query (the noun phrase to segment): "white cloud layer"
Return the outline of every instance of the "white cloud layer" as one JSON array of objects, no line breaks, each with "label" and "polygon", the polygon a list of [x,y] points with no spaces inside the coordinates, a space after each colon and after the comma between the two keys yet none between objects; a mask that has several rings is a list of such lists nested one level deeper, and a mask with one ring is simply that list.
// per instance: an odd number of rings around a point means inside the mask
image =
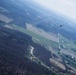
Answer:
[{"label": "white cloud layer", "polygon": [[32,0],[35,2],[49,9],[49,10],[52,9],[62,14],[72,18],[76,20],[76,0]]}]

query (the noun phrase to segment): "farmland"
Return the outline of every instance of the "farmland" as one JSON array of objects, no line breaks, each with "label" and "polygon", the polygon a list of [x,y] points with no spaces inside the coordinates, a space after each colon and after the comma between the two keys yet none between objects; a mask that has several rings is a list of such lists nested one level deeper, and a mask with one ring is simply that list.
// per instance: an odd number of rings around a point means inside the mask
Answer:
[{"label": "farmland", "polygon": [[[16,25],[15,24],[9,25],[7,27],[10,28],[17,30],[26,34],[28,34],[29,35],[32,36],[32,39],[35,42],[42,45],[42,46],[45,46],[46,48],[48,48],[48,46],[52,46],[53,48],[58,48],[58,43],[46,38],[46,37],[41,36],[37,34],[35,32],[33,32],[25,28],[21,27],[20,26]],[[6,27],[6,26],[5,27]]]},{"label": "farmland", "polygon": [[8,23],[12,21],[13,20],[4,15],[0,13],[0,20],[5,22]]}]

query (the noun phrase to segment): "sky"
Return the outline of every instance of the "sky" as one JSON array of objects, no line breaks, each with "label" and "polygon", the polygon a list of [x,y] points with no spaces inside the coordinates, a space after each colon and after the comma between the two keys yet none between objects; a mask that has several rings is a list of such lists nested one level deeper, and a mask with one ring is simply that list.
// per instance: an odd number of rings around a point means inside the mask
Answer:
[{"label": "sky", "polygon": [[44,6],[45,9],[45,7],[50,10],[52,9],[62,14],[71,18],[72,19],[76,20],[76,0],[33,0],[34,2],[42,6]]}]

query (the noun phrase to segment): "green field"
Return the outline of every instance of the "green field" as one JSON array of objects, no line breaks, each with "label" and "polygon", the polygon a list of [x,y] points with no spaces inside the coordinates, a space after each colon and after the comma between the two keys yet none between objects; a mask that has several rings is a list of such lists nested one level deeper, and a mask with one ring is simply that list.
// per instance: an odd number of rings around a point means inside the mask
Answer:
[{"label": "green field", "polygon": [[46,47],[47,49],[48,47],[49,46],[54,48],[58,48],[58,43],[55,42],[46,38],[39,35],[35,33],[28,30],[27,29],[14,24],[12,24],[11,27],[21,32],[29,35],[32,36],[32,40],[37,43],[41,44],[41,45]]},{"label": "green field", "polygon": [[[13,24],[8,26],[12,27],[14,29],[26,34],[27,34],[31,36],[33,41],[36,43],[40,44],[46,48],[48,49],[48,47],[52,47],[52,48],[56,49],[60,48],[58,47],[58,43],[55,42],[46,38],[35,33],[29,30],[27,30],[27,29],[17,25]],[[72,50],[70,49],[72,48],[76,49],[76,44],[75,44],[70,40],[66,38],[61,35],[59,35],[60,39],[60,45],[61,45],[65,46],[68,50]],[[62,42],[63,41],[65,42]]]},{"label": "green field", "polygon": [[[60,35],[61,40],[60,38],[60,44],[64,45],[68,50],[72,50],[70,49],[72,48],[76,49],[76,45],[73,41],[66,38]],[[64,42],[62,42],[63,39]]]}]

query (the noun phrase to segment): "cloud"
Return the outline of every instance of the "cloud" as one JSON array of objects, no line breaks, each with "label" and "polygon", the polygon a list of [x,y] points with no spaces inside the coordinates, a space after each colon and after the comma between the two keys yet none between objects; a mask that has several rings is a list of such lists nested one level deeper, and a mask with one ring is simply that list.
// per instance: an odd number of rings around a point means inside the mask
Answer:
[{"label": "cloud", "polygon": [[50,10],[51,9],[52,9],[62,14],[72,18],[76,20],[76,0],[32,0],[35,2],[41,5],[42,6],[43,6]]}]

